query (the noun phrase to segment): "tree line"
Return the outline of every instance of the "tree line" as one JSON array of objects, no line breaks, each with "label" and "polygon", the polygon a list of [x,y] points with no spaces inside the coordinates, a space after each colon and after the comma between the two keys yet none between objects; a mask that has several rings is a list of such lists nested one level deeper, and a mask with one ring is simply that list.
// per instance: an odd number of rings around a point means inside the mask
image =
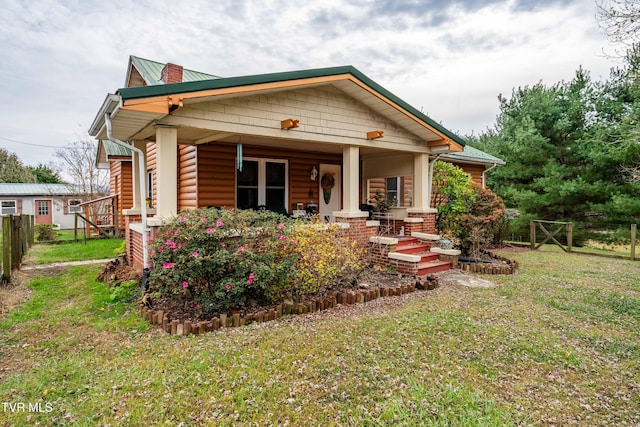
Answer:
[{"label": "tree line", "polygon": [[637,40],[640,5],[634,2],[620,0],[598,3],[599,23],[611,40],[626,43],[620,66],[612,68],[607,79],[594,81],[587,70],[578,68],[572,80],[548,85],[541,83],[514,89],[509,97],[498,96],[500,109],[495,126],[478,136],[468,138],[471,145],[505,160],[507,165],[494,169],[488,177],[488,184],[504,201],[507,207],[516,208],[524,219],[568,220],[592,225],[617,223],[622,224],[637,223],[640,219],[640,45]]}]

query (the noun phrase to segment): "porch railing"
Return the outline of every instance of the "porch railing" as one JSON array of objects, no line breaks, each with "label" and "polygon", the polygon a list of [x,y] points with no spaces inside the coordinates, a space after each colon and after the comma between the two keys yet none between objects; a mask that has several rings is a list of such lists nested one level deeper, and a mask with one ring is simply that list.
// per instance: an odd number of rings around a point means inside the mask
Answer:
[{"label": "porch railing", "polygon": [[78,204],[83,208],[84,213],[76,213],[74,228],[74,239],[78,240],[78,231],[80,229],[80,220],[84,221],[85,236],[120,236],[122,231],[119,226],[118,207],[118,195],[110,195]]}]

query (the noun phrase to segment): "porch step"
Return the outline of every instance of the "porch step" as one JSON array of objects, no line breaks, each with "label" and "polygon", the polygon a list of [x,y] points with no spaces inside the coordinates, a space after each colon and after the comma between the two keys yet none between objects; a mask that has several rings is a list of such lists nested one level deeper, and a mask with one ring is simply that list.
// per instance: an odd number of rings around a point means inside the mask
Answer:
[{"label": "porch step", "polygon": [[428,250],[428,245],[421,243],[418,239],[414,238],[405,238],[401,240],[400,239],[396,247],[396,252],[407,253],[415,253],[424,251]]},{"label": "porch step", "polygon": [[399,241],[396,247],[396,253],[419,256],[421,260],[417,262],[418,274],[420,277],[437,272],[449,270],[451,267],[451,263],[447,261],[439,261],[439,253],[430,252],[428,245],[424,244],[419,240],[415,238],[407,238]]},{"label": "porch step", "polygon": [[404,245],[397,244],[396,251],[397,252],[409,254],[419,254],[423,252],[428,252],[429,250],[429,246],[425,244],[417,243],[416,244]]},{"label": "porch step", "polygon": [[449,270],[451,267],[451,263],[447,261],[441,261],[437,260],[435,261],[420,262],[418,265],[418,276],[422,277],[426,275]]}]

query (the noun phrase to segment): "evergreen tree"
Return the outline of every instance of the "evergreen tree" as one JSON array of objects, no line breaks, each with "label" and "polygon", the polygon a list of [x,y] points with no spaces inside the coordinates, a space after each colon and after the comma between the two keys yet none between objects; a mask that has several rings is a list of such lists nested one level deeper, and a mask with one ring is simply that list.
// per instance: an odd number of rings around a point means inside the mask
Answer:
[{"label": "evergreen tree", "polygon": [[39,163],[36,167],[28,166],[29,170],[34,174],[38,183],[51,183],[56,184],[63,183],[57,171],[49,166]]}]

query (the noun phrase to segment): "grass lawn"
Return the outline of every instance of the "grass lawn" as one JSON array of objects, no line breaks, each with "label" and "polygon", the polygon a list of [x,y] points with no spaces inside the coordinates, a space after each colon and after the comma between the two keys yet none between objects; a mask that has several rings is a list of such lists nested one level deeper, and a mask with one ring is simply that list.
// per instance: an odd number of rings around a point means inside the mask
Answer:
[{"label": "grass lawn", "polygon": [[640,263],[544,250],[508,254],[520,262],[521,271],[518,275],[485,277],[499,283],[495,288],[470,289],[458,286],[442,286],[434,291],[418,292],[397,298],[398,304],[378,308],[376,302],[305,316],[292,316],[270,323],[223,330],[203,336],[175,337],[160,332],[138,319],[136,305],[109,304],[109,289],[93,280],[100,268],[95,266],[72,267],[54,277],[43,275],[33,280],[34,298],[0,320],[0,402],[40,403],[43,412],[5,410],[0,419],[2,425],[197,425],[329,425],[368,426],[387,425],[482,426],[535,425],[639,425],[640,417]]},{"label": "grass lawn", "polygon": [[124,239],[88,239],[85,244],[83,241],[76,242],[68,241],[70,242],[52,244],[44,243],[35,243],[24,258],[23,263],[44,264],[56,262],[60,262],[75,261],[91,259],[106,259],[115,257],[115,250],[122,245]]}]

